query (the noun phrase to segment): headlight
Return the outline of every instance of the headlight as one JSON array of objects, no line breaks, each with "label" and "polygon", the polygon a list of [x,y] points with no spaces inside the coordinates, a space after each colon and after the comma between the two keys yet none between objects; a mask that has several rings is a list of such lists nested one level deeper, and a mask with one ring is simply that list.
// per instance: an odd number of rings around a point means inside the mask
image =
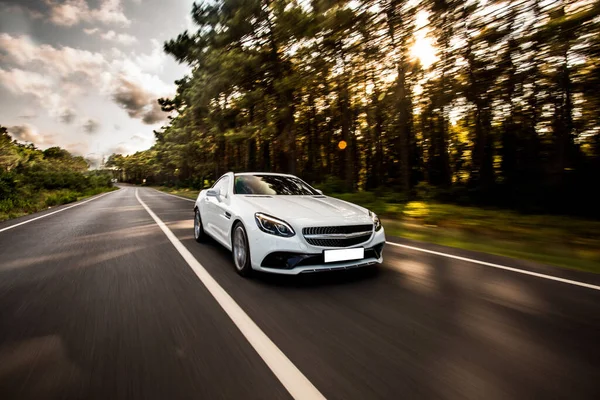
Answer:
[{"label": "headlight", "polygon": [[375,231],[379,231],[381,228],[382,227],[381,222],[377,215],[374,213],[370,211],[369,210],[369,215],[372,219],[375,227]]},{"label": "headlight", "polygon": [[278,236],[287,237],[291,237],[295,235],[295,233],[291,226],[286,222],[262,213],[256,213],[255,218],[257,225],[261,231]]}]

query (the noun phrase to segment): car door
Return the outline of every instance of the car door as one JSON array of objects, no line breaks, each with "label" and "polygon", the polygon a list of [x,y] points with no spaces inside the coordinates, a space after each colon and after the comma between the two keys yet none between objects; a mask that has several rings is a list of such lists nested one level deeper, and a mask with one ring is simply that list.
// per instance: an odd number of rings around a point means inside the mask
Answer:
[{"label": "car door", "polygon": [[216,233],[223,242],[228,244],[229,242],[228,238],[231,225],[231,219],[232,181],[231,176],[228,175],[223,177],[220,187],[220,195],[213,204],[215,210],[212,216],[214,218],[213,222]]},{"label": "car door", "polygon": [[[218,237],[220,240],[219,232],[216,226],[217,218],[216,218],[221,211],[217,204],[221,201],[221,196],[217,197],[205,195],[203,199],[204,204],[202,205],[203,213],[201,213],[202,220],[205,226],[205,229],[211,234]],[[219,193],[225,192],[224,185],[226,188],[227,180],[228,176],[224,175],[210,188],[213,190],[219,191]]]}]

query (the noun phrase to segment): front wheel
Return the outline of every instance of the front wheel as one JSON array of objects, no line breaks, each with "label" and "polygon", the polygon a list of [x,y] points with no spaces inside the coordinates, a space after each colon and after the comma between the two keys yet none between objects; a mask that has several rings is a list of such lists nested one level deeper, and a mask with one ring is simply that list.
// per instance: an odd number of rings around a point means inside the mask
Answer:
[{"label": "front wheel", "polygon": [[252,271],[249,246],[247,236],[244,226],[239,221],[235,226],[233,232],[232,249],[232,253],[236,270],[241,276],[247,277],[251,275]]},{"label": "front wheel", "polygon": [[206,239],[206,234],[204,231],[199,211],[198,209],[195,209],[194,222],[194,237],[196,241],[196,242],[201,243],[205,241]]}]

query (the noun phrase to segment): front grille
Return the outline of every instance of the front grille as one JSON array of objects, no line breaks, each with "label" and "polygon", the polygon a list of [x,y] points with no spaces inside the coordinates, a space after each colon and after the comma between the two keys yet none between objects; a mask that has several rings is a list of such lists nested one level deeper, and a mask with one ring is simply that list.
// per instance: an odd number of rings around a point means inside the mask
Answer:
[{"label": "front grille", "polygon": [[333,226],[325,227],[311,227],[303,228],[303,234],[307,242],[312,245],[322,247],[350,247],[368,241],[372,234],[373,228],[372,224],[366,225]]},{"label": "front grille", "polygon": [[369,239],[371,235],[367,235],[361,236],[355,238],[347,239],[306,239],[308,243],[315,246],[326,247],[347,247],[357,245],[361,243],[365,242]]},{"label": "front grille", "polygon": [[346,234],[359,232],[366,231],[373,231],[373,224],[367,224],[365,225],[357,225],[339,226],[317,227],[307,227],[302,229],[303,235],[311,235],[342,234]]}]

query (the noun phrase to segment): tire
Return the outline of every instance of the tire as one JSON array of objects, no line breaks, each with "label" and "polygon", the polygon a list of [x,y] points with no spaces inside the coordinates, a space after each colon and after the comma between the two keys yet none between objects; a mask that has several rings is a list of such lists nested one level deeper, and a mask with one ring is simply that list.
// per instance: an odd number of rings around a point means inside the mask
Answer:
[{"label": "tire", "polygon": [[253,272],[250,259],[250,250],[246,232],[243,223],[237,222],[234,227],[232,232],[232,254],[235,268],[237,273],[245,277],[249,277]]},{"label": "tire", "polygon": [[198,243],[202,243],[206,241],[206,237],[207,237],[206,233],[204,232],[203,225],[201,219],[200,214],[198,209],[194,209],[194,238]]}]

